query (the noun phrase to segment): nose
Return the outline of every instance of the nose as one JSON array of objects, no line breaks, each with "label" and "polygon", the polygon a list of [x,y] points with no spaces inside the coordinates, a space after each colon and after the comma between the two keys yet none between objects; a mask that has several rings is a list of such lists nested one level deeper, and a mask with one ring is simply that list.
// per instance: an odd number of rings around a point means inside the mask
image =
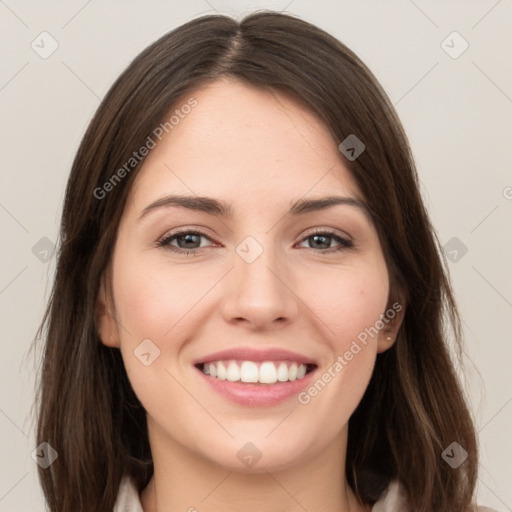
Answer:
[{"label": "nose", "polygon": [[293,284],[284,263],[279,264],[276,257],[272,257],[271,251],[264,251],[254,262],[248,263],[235,253],[234,267],[227,277],[226,286],[222,310],[223,317],[228,323],[243,325],[252,330],[261,330],[270,329],[290,323],[297,315],[299,310],[298,297],[293,291]]}]

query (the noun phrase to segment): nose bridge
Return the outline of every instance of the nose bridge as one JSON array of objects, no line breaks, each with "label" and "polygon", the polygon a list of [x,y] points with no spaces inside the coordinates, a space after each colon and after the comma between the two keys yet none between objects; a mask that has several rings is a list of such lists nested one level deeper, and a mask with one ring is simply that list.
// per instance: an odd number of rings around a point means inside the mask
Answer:
[{"label": "nose bridge", "polygon": [[286,284],[288,274],[283,255],[271,245],[272,235],[257,239],[253,237],[247,237],[236,248],[234,259],[234,267],[229,279],[229,286],[225,302],[225,312],[227,320],[240,319],[245,319],[255,326],[262,326],[276,320],[291,319],[297,312],[297,306],[295,297]]}]

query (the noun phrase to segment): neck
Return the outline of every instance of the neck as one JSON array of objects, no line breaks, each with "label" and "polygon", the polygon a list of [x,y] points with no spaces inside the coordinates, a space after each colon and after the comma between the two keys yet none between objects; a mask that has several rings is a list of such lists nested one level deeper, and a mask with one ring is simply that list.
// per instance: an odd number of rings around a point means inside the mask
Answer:
[{"label": "neck", "polygon": [[[149,428],[154,465],[154,474],[148,485],[141,493],[141,502],[144,512],[172,512],[177,511],[198,512],[235,512],[243,508],[244,512],[258,512],[269,508],[274,512],[313,510],[320,512],[365,512],[365,508],[358,501],[347,483],[344,471],[347,433],[347,426],[334,441],[318,453],[280,469],[260,467],[258,471],[252,470],[244,472],[221,466],[190,451],[155,428]],[[148,428],[151,423],[148,416]]]}]

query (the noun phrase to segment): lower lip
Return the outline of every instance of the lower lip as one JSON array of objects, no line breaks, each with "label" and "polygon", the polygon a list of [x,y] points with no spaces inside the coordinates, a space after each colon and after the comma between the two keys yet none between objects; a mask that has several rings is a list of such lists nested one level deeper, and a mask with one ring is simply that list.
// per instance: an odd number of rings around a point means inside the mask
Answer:
[{"label": "lower lip", "polygon": [[207,384],[215,391],[229,400],[238,404],[247,406],[258,407],[272,406],[283,402],[300,393],[303,389],[309,385],[317,369],[315,369],[307,374],[302,378],[294,381],[280,382],[273,384],[256,384],[236,382],[215,378],[205,374],[200,369],[196,368]]}]

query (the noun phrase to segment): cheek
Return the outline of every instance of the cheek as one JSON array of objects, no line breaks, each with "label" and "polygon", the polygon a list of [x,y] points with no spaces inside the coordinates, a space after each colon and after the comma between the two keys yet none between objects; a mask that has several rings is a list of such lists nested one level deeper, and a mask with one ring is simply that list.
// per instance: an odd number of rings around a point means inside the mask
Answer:
[{"label": "cheek", "polygon": [[[134,257],[128,258],[119,257],[114,260],[114,295],[116,299],[116,311],[124,329],[123,336],[130,332],[131,344],[137,344],[147,338],[154,340],[157,345],[169,348],[169,339],[179,339],[187,336],[187,328],[216,307],[222,307],[222,278],[227,270],[200,262],[196,265],[162,261],[156,262]],[[366,329],[373,326],[385,309],[388,291],[388,279],[386,267],[380,258],[370,264],[365,261],[345,267],[321,266],[317,264],[311,268],[307,265],[290,273],[287,278],[296,297],[286,300],[297,300],[306,315],[303,319],[323,330],[325,337],[338,352],[344,352],[348,343]],[[301,319],[292,319],[295,323]]]},{"label": "cheek", "polygon": [[114,277],[114,295],[116,299],[116,310],[127,331],[131,333],[134,339],[145,338],[154,339],[157,343],[168,337],[173,330],[180,328],[192,318],[196,310],[200,309],[201,300],[218,280],[211,276],[206,275],[197,267],[198,271],[186,270],[179,265],[171,266],[151,263],[146,266],[143,262],[129,261],[124,261],[120,259],[117,266],[118,272]]},{"label": "cheek", "polygon": [[[382,265],[372,266],[363,265],[344,268],[328,269],[308,275],[307,279],[302,280],[300,296],[309,298],[303,302],[315,313],[325,327],[325,334],[332,344],[338,351],[345,350],[345,346],[367,328],[374,326],[385,311],[388,293],[388,280],[386,268]],[[310,275],[316,275],[313,280]]]},{"label": "cheek", "polygon": [[372,374],[377,354],[377,333],[376,326],[385,310],[388,296],[388,274],[384,263],[379,260],[371,265],[352,266],[347,268],[328,269],[328,273],[317,273],[314,283],[309,280],[308,288],[303,288],[302,295],[311,299],[306,305],[322,320],[318,324],[322,329],[322,336],[327,349],[316,383],[303,396],[303,404],[311,402],[311,407],[320,415],[330,416],[332,421],[331,427],[333,435],[339,426],[345,423],[363,396]]},{"label": "cheek", "polygon": [[[182,380],[175,363],[181,351],[192,334],[193,328],[198,325],[197,316],[203,313],[201,300],[218,280],[182,266],[165,262],[149,262],[141,256],[138,260],[136,256],[129,258],[119,257],[114,259],[113,288],[117,315],[122,326],[119,331],[121,340],[120,349],[129,379],[136,394],[146,410],[157,416],[159,408],[169,401],[169,395],[173,396],[173,403],[185,411],[190,405],[190,399],[185,396],[173,377]],[[145,362],[143,354],[150,353]]]}]

